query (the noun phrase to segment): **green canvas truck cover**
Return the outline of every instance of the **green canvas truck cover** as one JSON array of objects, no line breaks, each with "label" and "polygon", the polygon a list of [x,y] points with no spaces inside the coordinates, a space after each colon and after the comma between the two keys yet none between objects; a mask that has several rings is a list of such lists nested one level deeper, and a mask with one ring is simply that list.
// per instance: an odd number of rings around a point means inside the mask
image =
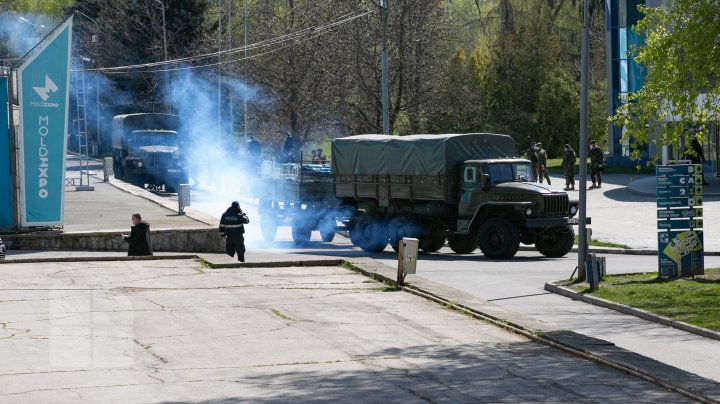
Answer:
[{"label": "green canvas truck cover", "polygon": [[132,131],[139,130],[171,130],[178,131],[180,128],[180,121],[179,116],[170,114],[156,113],[136,113],[132,114],[118,115],[113,118],[112,125],[112,144],[116,147],[122,147],[127,137]]},{"label": "green canvas truck cover", "polygon": [[412,135],[408,136],[360,135],[334,139],[332,145],[332,174],[349,175],[411,175],[424,176],[455,175],[461,164],[467,160],[515,157],[515,148],[513,139],[507,135],[479,133],[470,134]]}]

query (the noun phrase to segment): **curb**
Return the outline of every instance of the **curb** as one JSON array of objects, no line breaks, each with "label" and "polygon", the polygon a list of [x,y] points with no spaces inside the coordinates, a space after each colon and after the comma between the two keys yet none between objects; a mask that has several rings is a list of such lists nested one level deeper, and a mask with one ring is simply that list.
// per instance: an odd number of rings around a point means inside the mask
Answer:
[{"label": "curb", "polygon": [[98,262],[121,261],[145,261],[168,260],[185,260],[198,258],[198,255],[182,254],[176,255],[164,255],[142,256],[104,256],[70,257],[48,258],[24,258],[0,260],[0,265],[7,264],[43,263],[70,262]]},{"label": "curb", "polygon": [[617,311],[621,313],[634,316],[649,321],[711,339],[720,341],[720,332],[714,331],[651,313],[646,311],[622,304],[580,293],[568,288],[556,284],[555,282],[546,282],[544,289],[547,291],[589,304]]}]

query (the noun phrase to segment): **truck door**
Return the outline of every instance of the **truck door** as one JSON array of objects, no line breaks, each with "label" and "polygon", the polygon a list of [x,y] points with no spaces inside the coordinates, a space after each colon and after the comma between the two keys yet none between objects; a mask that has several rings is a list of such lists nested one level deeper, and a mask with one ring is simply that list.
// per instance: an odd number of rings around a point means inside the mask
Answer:
[{"label": "truck door", "polygon": [[460,190],[460,200],[458,208],[458,214],[460,218],[471,218],[475,213],[480,198],[482,193],[481,174],[480,167],[476,165],[466,165],[463,166]]}]

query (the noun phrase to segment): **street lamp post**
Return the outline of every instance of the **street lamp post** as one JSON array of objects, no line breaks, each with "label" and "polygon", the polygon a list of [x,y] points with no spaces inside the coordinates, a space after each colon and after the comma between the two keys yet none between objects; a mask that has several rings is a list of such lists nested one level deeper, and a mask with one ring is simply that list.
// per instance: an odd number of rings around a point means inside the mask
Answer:
[{"label": "street lamp post", "polygon": [[381,60],[382,76],[381,81],[383,125],[383,134],[390,135],[389,108],[388,59],[387,50],[387,0],[380,0],[379,3],[381,16],[382,34],[382,47]]},{"label": "street lamp post", "polygon": [[588,125],[588,90],[589,71],[588,67],[589,61],[589,13],[588,0],[584,0],[584,7],[582,35],[581,62],[581,80],[580,103],[580,141],[579,150],[580,154],[579,175],[579,200],[580,204],[579,209],[579,235],[578,252],[578,280],[582,281],[586,279],[585,266],[588,254],[587,247],[587,237],[586,226],[587,208],[586,189],[587,181]]},{"label": "street lamp post", "polygon": [[167,43],[167,34],[166,25],[165,6],[162,0],[155,0],[155,2],[160,4],[162,9],[163,36],[164,60],[166,63],[164,66],[164,85],[165,95],[167,98],[169,89],[168,69],[167,60],[168,62]]}]

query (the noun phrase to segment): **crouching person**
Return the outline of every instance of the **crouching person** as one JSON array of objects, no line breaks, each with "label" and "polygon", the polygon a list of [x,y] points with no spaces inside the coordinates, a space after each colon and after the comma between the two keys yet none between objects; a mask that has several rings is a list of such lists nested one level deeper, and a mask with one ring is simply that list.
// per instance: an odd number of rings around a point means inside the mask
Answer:
[{"label": "crouching person", "polygon": [[249,223],[249,218],[240,208],[239,202],[233,201],[230,207],[222,215],[219,227],[220,234],[225,239],[226,245],[226,253],[232,257],[237,253],[238,261],[245,262],[244,255],[246,251],[244,241],[244,225]]},{"label": "crouching person", "polygon": [[128,252],[128,256],[149,256],[153,254],[150,237],[149,224],[142,221],[140,213],[133,213],[131,219],[133,224],[131,227],[131,231],[130,235],[123,235],[123,240],[129,245]]}]

